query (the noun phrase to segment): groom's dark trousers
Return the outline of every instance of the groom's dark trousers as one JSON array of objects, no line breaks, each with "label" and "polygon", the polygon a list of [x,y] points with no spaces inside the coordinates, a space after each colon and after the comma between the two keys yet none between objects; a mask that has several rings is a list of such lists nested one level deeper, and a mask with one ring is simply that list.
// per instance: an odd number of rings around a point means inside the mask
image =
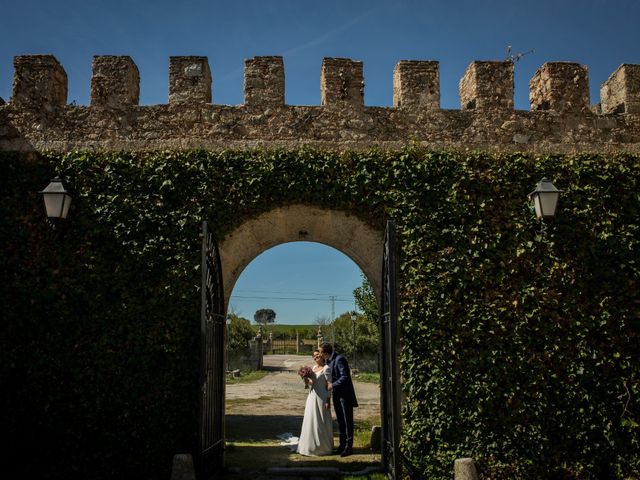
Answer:
[{"label": "groom's dark trousers", "polygon": [[332,387],[334,408],[339,426],[339,445],[338,450],[352,450],[354,433],[353,408],[358,406],[352,381],[349,366],[345,357],[335,351],[330,360],[331,373],[332,377]]},{"label": "groom's dark trousers", "polygon": [[352,449],[353,445],[354,432],[353,411],[353,406],[344,398],[336,399],[334,396],[334,407],[339,427],[339,445],[338,449],[342,451],[346,449]]}]

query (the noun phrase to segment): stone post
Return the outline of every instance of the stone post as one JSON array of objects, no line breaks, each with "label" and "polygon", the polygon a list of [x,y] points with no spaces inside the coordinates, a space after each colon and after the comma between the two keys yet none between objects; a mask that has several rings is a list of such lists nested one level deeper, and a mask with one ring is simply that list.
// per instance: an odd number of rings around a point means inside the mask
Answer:
[{"label": "stone post", "polygon": [[324,344],[324,340],[322,330],[320,325],[318,328],[317,336],[317,340],[318,348],[320,348],[322,344],[323,342]]},{"label": "stone post", "polygon": [[381,426],[375,425],[371,429],[370,443],[370,447],[373,452],[380,452],[382,443],[382,433]]},{"label": "stone post", "polygon": [[263,342],[262,327],[260,326],[255,341],[256,339],[257,355],[258,361],[257,370],[262,370],[263,366],[263,357],[264,353],[263,349],[264,347]]},{"label": "stone post", "polygon": [[191,454],[176,454],[173,458],[172,470],[171,475],[171,480],[196,480],[193,459]]},{"label": "stone post", "polygon": [[474,462],[472,458],[463,458],[454,460],[454,480],[478,480],[478,477]]}]

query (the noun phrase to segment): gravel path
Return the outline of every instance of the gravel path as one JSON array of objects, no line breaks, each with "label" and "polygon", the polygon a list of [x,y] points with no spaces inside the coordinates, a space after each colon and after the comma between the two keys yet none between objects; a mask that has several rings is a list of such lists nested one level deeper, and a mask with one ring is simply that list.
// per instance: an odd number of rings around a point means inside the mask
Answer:
[{"label": "gravel path", "polygon": [[[270,371],[269,375],[255,382],[226,385],[226,399],[230,406],[227,413],[240,414],[263,415],[303,415],[306,398],[308,393],[297,373],[300,366],[310,363],[310,358],[300,356],[268,355],[264,359],[265,369]],[[356,422],[360,419],[367,419],[379,415],[380,401],[380,395],[379,384],[363,383],[355,381],[354,385],[358,401],[360,406],[354,410],[354,417]]]}]

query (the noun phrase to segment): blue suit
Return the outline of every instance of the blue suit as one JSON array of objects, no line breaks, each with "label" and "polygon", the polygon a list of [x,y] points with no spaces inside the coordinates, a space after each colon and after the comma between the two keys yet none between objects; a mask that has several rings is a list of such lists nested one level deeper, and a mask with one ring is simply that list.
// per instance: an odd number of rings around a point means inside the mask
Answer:
[{"label": "blue suit", "polygon": [[342,451],[346,449],[351,450],[353,446],[354,429],[353,414],[353,408],[358,406],[354,388],[351,377],[349,365],[345,357],[334,351],[329,361],[329,365],[331,370],[332,386],[332,394],[334,406],[339,427],[339,445],[338,450]]}]

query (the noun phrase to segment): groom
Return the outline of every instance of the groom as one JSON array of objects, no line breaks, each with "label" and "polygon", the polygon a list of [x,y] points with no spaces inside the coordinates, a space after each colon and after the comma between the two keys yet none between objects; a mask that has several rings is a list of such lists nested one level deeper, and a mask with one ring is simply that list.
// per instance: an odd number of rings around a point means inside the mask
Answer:
[{"label": "groom", "polygon": [[332,382],[328,384],[328,389],[332,392],[334,407],[339,426],[339,447],[332,452],[335,454],[340,454],[342,458],[353,454],[354,425],[353,416],[353,408],[358,406],[352,381],[348,362],[344,356],[334,351],[331,343],[323,343],[320,348],[320,352],[331,369],[331,374]]}]

